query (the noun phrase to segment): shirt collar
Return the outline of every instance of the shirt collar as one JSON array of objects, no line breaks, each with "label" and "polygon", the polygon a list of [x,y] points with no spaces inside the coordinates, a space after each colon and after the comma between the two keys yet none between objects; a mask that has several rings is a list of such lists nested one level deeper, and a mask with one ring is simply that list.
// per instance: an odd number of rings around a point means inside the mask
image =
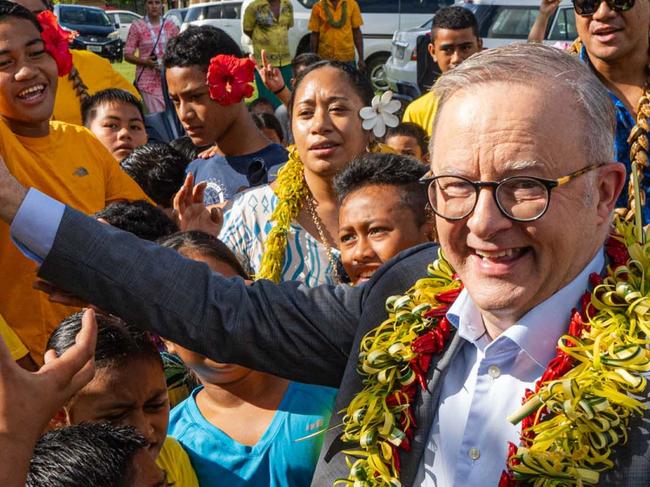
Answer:
[{"label": "shirt collar", "polygon": [[[572,309],[576,307],[589,284],[589,275],[593,273],[601,273],[605,265],[604,253],[602,248],[585,268],[580,272],[576,278],[549,298],[532,309],[500,336],[509,339],[525,352],[538,364],[543,368],[554,357],[559,337],[567,332]],[[468,292],[464,289],[448,311],[447,318],[458,330],[460,336],[474,344],[485,335],[485,329],[480,312],[474,303]]]}]

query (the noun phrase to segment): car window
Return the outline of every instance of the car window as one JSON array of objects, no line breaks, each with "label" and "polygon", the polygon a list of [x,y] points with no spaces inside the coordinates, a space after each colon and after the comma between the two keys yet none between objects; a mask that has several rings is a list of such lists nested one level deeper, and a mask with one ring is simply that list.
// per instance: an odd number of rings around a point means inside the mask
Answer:
[{"label": "car window", "polygon": [[198,20],[202,20],[204,17],[203,13],[205,9],[203,8],[205,7],[197,7],[195,8],[191,8],[189,9],[186,17],[185,22],[190,22]]},{"label": "car window", "polygon": [[227,19],[240,19],[241,4],[226,4],[228,5],[223,5],[223,9],[222,18]]},{"label": "car window", "polygon": [[[452,5],[455,0],[402,0],[399,4],[401,14],[402,13],[416,13],[431,14],[443,7]],[[369,0],[366,0],[366,3],[374,3]],[[397,5],[399,2],[393,2]]]},{"label": "car window", "polygon": [[60,10],[61,16],[61,22],[65,23],[85,25],[111,26],[113,25],[105,12],[98,10],[74,7],[72,8],[64,8]]},{"label": "car window", "polygon": [[219,5],[209,6],[205,8],[204,13],[198,20],[211,19],[219,19],[223,18],[223,6]]},{"label": "car window", "polygon": [[117,23],[119,22],[119,18],[118,14],[114,13],[107,13],[107,15],[112,23]]},{"label": "car window", "polygon": [[578,37],[575,21],[575,17],[573,8],[560,8],[558,12],[555,22],[549,35],[549,40],[568,41],[572,41]]},{"label": "car window", "polygon": [[120,18],[120,22],[124,24],[130,24],[138,20],[138,17],[134,15],[126,13],[121,13],[119,14]]},{"label": "car window", "polygon": [[492,17],[493,20],[487,32],[487,37],[492,38],[503,38],[526,39],[538,13],[538,7],[508,7],[504,6],[499,8]]}]

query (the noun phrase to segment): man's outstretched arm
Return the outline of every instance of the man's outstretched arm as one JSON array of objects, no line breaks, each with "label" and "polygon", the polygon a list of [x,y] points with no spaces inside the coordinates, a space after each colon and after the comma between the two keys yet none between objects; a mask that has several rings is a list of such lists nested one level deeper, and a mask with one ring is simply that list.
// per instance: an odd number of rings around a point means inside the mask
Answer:
[{"label": "man's outstretched arm", "polygon": [[[239,278],[227,279],[210,271],[206,265],[186,259],[175,252],[141,240],[127,233],[97,222],[33,190],[27,194],[0,163],[0,216],[8,223],[12,221],[12,237],[29,253],[44,259],[39,276],[61,288],[140,327],[150,330],[187,348],[221,362],[230,362],[300,381],[337,386],[342,375],[353,340],[361,307],[362,289],[327,286],[310,289],[298,283],[273,284],[269,281],[260,281],[248,286]],[[52,215],[43,221],[42,212]]]}]

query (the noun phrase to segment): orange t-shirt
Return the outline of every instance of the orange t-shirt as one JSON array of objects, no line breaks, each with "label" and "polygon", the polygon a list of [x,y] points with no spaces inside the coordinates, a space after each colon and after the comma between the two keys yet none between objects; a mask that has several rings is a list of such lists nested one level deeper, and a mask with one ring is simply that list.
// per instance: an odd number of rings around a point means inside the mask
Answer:
[{"label": "orange t-shirt", "polygon": [[[86,128],[61,122],[51,122],[49,136],[34,138],[16,136],[4,123],[0,121],[0,154],[4,159],[10,172],[26,187],[32,187],[86,214],[91,214],[103,208],[109,203],[116,200],[127,200],[148,199],[138,185],[122,170],[117,162],[102,144]],[[62,319],[78,309],[50,303],[46,294],[31,289],[36,276],[36,264],[23,255],[11,241],[9,225],[0,221],[0,313],[26,346],[37,363],[41,363],[49,335]]]}]

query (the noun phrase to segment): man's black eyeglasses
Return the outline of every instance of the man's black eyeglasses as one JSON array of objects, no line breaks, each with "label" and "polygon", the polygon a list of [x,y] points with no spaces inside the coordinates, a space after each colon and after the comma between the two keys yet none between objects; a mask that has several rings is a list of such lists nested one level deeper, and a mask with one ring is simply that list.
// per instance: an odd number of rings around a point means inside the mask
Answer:
[{"label": "man's black eyeglasses", "polygon": [[481,188],[492,188],[495,201],[501,213],[511,220],[519,222],[528,222],[536,220],[543,216],[549,207],[551,190],[556,187],[566,184],[575,178],[588,172],[603,166],[605,164],[593,164],[557,179],[548,179],[530,176],[517,176],[509,177],[500,181],[472,181],[462,176],[444,175],[422,179],[422,183],[429,183],[428,192],[429,201],[434,212],[442,218],[454,221],[464,219],[474,211]]},{"label": "man's black eyeglasses", "polygon": [[572,0],[573,5],[576,13],[582,16],[591,16],[597,11],[603,1],[605,1],[609,8],[617,12],[623,12],[631,9],[635,5],[635,0]]}]

